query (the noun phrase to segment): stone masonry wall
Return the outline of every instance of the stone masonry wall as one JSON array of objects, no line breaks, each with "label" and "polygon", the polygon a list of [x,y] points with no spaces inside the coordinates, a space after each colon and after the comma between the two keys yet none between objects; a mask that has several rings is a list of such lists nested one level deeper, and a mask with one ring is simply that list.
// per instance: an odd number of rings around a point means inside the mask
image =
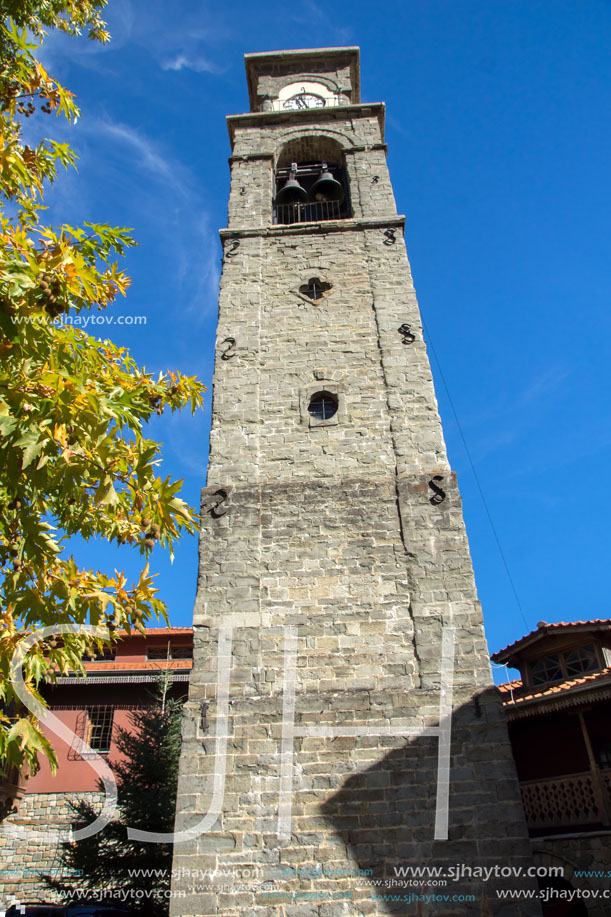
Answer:
[{"label": "stone masonry wall", "polygon": [[[230,336],[236,342],[230,359],[218,361],[215,375],[209,480],[282,480],[362,473],[366,465],[368,473],[409,473],[417,471],[445,472],[448,466],[429,365],[400,225],[395,219],[393,245],[386,245],[385,227],[364,225],[359,233],[286,230],[241,237],[239,255],[230,259],[224,269],[218,328],[219,349]],[[346,414],[344,422],[309,431],[300,408],[300,397],[313,384],[325,381],[339,383]],[[298,291],[313,276],[333,285],[317,306]],[[405,345],[398,327],[409,323],[414,341]]]},{"label": "stone masonry wall", "polygon": [[[417,913],[401,902],[402,911],[379,899],[376,883],[393,879],[395,866],[446,866],[457,861],[482,866],[530,864],[523,817],[502,713],[494,695],[471,696],[474,620],[460,625],[452,738],[449,841],[433,841],[439,740],[425,736],[380,735],[385,729],[408,730],[438,723],[440,644],[415,648],[405,549],[401,536],[393,480],[359,480],[238,486],[232,490],[226,514],[209,521],[203,537],[196,617],[195,666],[185,727],[177,828],[190,828],[215,808],[211,790],[215,771],[227,774],[221,818],[195,841],[175,847],[175,868],[182,870],[183,881],[176,886],[188,895],[174,901],[174,914],[331,915]],[[362,729],[364,736],[329,738],[317,735],[294,739],[292,829],[289,840],[277,838],[283,710],[286,694],[285,627],[298,630],[295,726]],[[487,913],[501,913],[493,884],[463,882],[449,888],[452,894],[477,897],[446,905],[422,905],[421,914]],[[220,624],[233,627],[228,711],[221,710],[217,693],[217,644]],[[220,722],[229,722],[226,761],[222,761],[214,737]],[[437,689],[416,687],[424,660],[437,675]],[[199,869],[222,873],[207,883],[188,881]],[[423,514],[435,510],[416,481]],[[514,905],[513,913],[538,913],[537,909]],[[214,503],[207,488],[204,507]],[[242,880],[244,869],[258,881]],[[454,574],[453,583],[461,592],[461,579]],[[393,889],[406,897],[413,889]],[[200,704],[207,704],[204,724]]]},{"label": "stone masonry wall", "polygon": [[[5,908],[15,900],[26,901],[49,901],[58,900],[56,895],[48,889],[40,874],[57,874],[60,869],[59,845],[49,839],[49,832],[68,827],[75,818],[70,805],[70,801],[86,800],[95,805],[103,803],[103,796],[96,792],[75,794],[59,793],[27,793],[16,805],[16,811],[0,824],[0,909]],[[22,837],[10,833],[10,826],[16,826],[27,830],[27,834]]]},{"label": "stone masonry wall", "polygon": [[[607,831],[582,835],[539,838],[532,838],[531,844],[536,866],[562,868],[563,877],[579,894],[579,901],[586,907],[589,917],[607,917],[610,910],[609,889],[609,879],[611,875],[611,834]],[[583,876],[584,872],[593,873],[589,876]],[[608,896],[603,899],[602,894]]]},{"label": "stone masonry wall", "polygon": [[[236,915],[299,917],[379,914],[540,914],[538,902],[506,903],[496,892],[512,885],[470,879],[448,884],[446,899],[415,900],[413,886],[388,887],[399,866],[529,866],[532,861],[503,713],[491,684],[489,663],[456,480],[449,468],[413,284],[385,161],[380,105],[232,118],[233,150],[228,229],[221,232],[225,255],[221,284],[208,482],[203,495],[193,671],[184,727],[176,827],[195,835],[175,846],[175,917]],[[284,145],[297,137],[318,135],[341,145],[350,183],[353,219],[289,226],[271,225],[273,170]],[[441,682],[441,654],[452,634],[456,642],[451,720],[452,740],[447,761],[439,734],[440,700],[449,701],[449,685]],[[309,416],[309,398],[323,389],[338,398],[338,414],[323,423]],[[450,782],[447,840],[436,801],[446,775]],[[298,289],[314,277],[332,286],[316,304]],[[534,889],[533,880],[519,879],[513,887]]]},{"label": "stone masonry wall", "polygon": [[[291,72],[291,63],[279,61],[273,67],[272,72],[264,75],[259,79],[257,89],[257,108],[263,109],[265,101],[276,99],[282,87],[295,81],[294,71]],[[310,61],[307,74],[324,82],[333,92],[342,92],[349,100],[352,90],[349,64],[331,71],[322,62]]]},{"label": "stone masonry wall", "polygon": [[249,123],[248,128],[236,125],[232,155],[230,162],[232,171],[228,213],[228,227],[243,229],[268,227],[272,221],[273,173],[284,146],[294,140],[321,137],[339,144],[342,149],[350,187],[350,201],[354,218],[379,218],[383,216],[396,216],[394,197],[386,163],[386,147],[382,140],[380,126],[383,106],[378,105],[368,108],[361,106],[361,116],[355,119],[353,110],[349,118],[341,107],[327,111],[324,123],[311,111],[287,114],[281,123],[275,123],[272,116],[261,115],[260,119],[267,118],[270,124],[260,126]]}]

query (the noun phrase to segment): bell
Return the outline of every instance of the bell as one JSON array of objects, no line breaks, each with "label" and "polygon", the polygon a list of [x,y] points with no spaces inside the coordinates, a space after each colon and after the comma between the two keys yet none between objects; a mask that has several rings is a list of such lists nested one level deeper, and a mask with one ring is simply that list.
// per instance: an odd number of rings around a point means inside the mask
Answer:
[{"label": "bell", "polygon": [[335,201],[340,202],[344,200],[344,189],[342,184],[334,178],[329,170],[326,162],[323,162],[321,174],[312,187],[310,193],[311,199],[315,201]]},{"label": "bell", "polygon": [[301,203],[305,202],[308,198],[307,192],[299,183],[296,178],[297,163],[293,163],[289,174],[289,178],[276,196],[276,203],[281,205]]}]

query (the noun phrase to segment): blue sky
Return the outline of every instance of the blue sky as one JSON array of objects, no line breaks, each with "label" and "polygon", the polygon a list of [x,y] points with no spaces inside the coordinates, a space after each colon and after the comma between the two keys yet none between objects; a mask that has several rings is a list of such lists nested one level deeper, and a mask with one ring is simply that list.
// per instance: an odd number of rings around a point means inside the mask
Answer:
[{"label": "blue sky", "polygon": [[[106,47],[50,35],[42,56],[52,73],[77,94],[83,117],[73,129],[47,118],[43,126],[50,135],[69,140],[79,155],[78,172],[61,176],[50,198],[49,222],[93,220],[132,227],[139,244],[124,263],[133,280],[127,299],[114,306],[115,315],[146,316],[146,325],[114,325],[103,330],[150,370],[177,368],[211,383],[220,253],[217,230],[226,224],[229,146],[224,115],[248,110],[243,58],[244,52],[359,44],[363,101],[386,101],[389,163],[399,211],[407,216],[406,239],[429,344],[450,458],[457,471],[490,649],[497,650],[543,620],[551,621],[611,616],[606,579],[610,493],[604,482],[611,440],[609,421],[609,351],[611,160],[610,86],[611,5],[603,0],[407,0],[288,3],[238,0],[226,5],[195,0],[110,0],[106,16],[114,40]],[[149,434],[164,443],[164,472],[185,479],[185,498],[197,506],[206,467],[210,397],[203,413],[155,419]],[[160,555],[155,560],[159,586],[175,626],[191,623],[197,564],[195,539],[183,542],[173,566]],[[118,566],[135,576],[140,557],[92,543],[78,548],[78,560],[103,568]],[[524,613],[517,605],[450,404],[454,406]]]}]

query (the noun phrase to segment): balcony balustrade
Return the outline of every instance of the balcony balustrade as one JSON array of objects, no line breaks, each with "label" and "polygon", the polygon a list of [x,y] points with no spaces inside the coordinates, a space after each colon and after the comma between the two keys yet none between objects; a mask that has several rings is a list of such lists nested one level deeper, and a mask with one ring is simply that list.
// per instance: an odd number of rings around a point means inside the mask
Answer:
[{"label": "balcony balustrade", "polygon": [[274,210],[274,223],[279,224],[288,224],[325,221],[339,219],[344,219],[349,216],[345,201],[319,201],[315,202],[281,204],[276,204]]},{"label": "balcony balustrade", "polygon": [[596,825],[608,825],[611,808],[611,770],[591,771],[559,777],[533,781],[523,781],[520,785],[526,818],[529,828],[538,832],[549,829],[554,831]]}]

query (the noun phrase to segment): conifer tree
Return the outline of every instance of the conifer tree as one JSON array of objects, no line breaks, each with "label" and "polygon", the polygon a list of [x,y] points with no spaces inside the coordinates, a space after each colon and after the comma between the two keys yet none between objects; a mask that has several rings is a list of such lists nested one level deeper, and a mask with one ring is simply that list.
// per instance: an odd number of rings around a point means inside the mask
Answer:
[{"label": "conifer tree", "polygon": [[[60,856],[60,869],[78,871],[79,875],[71,881],[49,877],[46,883],[68,901],[73,899],[73,889],[90,889],[92,899],[124,906],[137,913],[160,917],[168,914],[172,856],[172,845],[130,840],[127,836],[127,827],[160,833],[173,832],[177,788],[182,702],[168,696],[167,681],[158,686],[154,704],[130,714],[133,730],[117,729],[116,743],[123,760],[111,764],[118,783],[118,818],[96,834],[72,844],[64,845]],[[86,800],[72,804],[75,815],[74,829],[80,828],[94,821],[98,810]]]}]

